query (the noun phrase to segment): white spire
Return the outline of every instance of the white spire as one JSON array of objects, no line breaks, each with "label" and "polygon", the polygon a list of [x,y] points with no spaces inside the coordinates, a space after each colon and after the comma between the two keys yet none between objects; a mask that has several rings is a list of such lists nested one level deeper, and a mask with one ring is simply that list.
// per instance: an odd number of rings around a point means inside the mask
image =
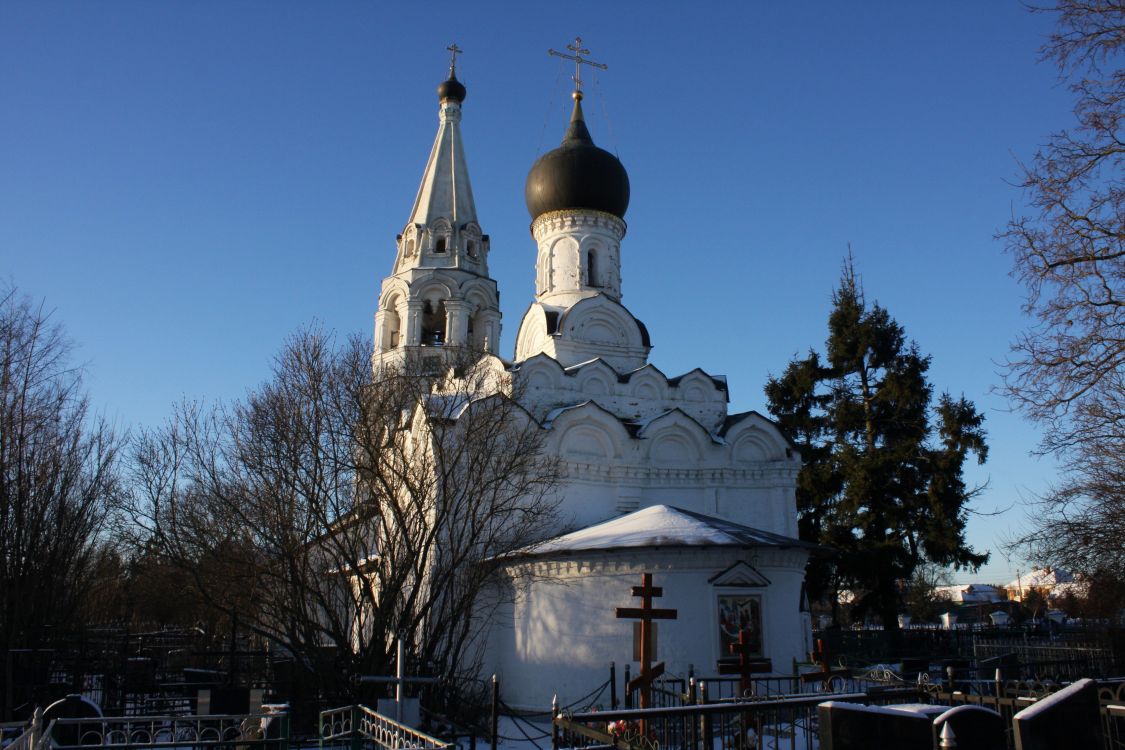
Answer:
[{"label": "white spire", "polygon": [[460,268],[482,276],[488,276],[487,263],[488,238],[482,232],[478,222],[460,129],[461,107],[467,90],[456,78],[452,65],[449,78],[437,88],[440,101],[438,130],[409,219],[399,239],[395,273],[412,268]]},{"label": "white spire", "polygon": [[461,102],[451,99],[444,99],[441,105],[439,116],[439,127],[408,223],[428,227],[437,219],[444,218],[455,227],[478,221],[460,132]]}]

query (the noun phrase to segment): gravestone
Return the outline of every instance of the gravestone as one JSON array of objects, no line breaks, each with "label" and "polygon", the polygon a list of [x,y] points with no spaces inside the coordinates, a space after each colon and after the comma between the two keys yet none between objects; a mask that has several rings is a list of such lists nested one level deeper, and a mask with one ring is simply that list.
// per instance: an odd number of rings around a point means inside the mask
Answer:
[{"label": "gravestone", "polygon": [[926,714],[892,709],[888,707],[867,706],[839,701],[829,701],[818,705],[820,750],[869,750],[873,748],[893,748],[897,750],[933,750],[932,719]]},{"label": "gravestone", "polygon": [[1074,748],[1100,748],[1103,742],[1101,717],[1097,683],[1090,679],[1082,679],[1018,712],[1013,718],[1016,750],[1070,750]]},{"label": "gravestone", "polygon": [[[71,694],[50,704],[43,712],[42,716],[44,726],[49,725],[51,721],[58,719],[100,719],[103,715],[99,706],[91,700],[78,694]],[[87,728],[83,728],[80,724],[59,724],[52,730],[51,737],[53,745],[74,745],[85,744],[80,741]],[[101,726],[93,726],[94,731],[101,731]]]},{"label": "gravestone", "polygon": [[969,705],[962,705],[947,709],[933,720],[933,729],[934,747],[939,747],[938,743],[945,725],[952,727],[957,742],[956,746],[957,750],[1007,750],[1004,718],[995,711],[984,707]]},{"label": "gravestone", "polygon": [[264,690],[241,687],[215,687],[198,690],[196,707],[198,715],[240,715],[260,712],[264,694]]}]

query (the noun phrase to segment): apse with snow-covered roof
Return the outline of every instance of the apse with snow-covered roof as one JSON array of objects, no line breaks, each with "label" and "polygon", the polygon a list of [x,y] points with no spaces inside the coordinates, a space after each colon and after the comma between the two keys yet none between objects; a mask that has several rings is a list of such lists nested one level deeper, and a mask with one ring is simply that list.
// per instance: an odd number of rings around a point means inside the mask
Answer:
[{"label": "apse with snow-covered roof", "polygon": [[653,344],[648,329],[622,303],[629,179],[619,159],[595,145],[584,118],[580,88],[561,145],[538,159],[530,170],[525,192],[536,256],[534,296],[520,324],[512,362],[494,356],[499,327],[495,286],[486,267],[488,244],[477,223],[458,124],[465,90],[460,84],[441,94],[441,125],[412,216],[400,240],[393,274],[384,281],[376,323],[376,367],[408,346],[436,359],[446,345],[475,348],[494,371],[496,388],[514,394],[545,434],[545,449],[561,466],[558,536],[505,557],[499,609],[491,612],[484,632],[483,675],[496,673],[509,706],[545,709],[556,692],[564,705],[604,683],[612,660],[622,667],[636,655],[632,623],[614,619],[614,607],[631,605],[631,589],[647,571],[665,594],[659,606],[677,608],[678,619],[661,623],[654,658],[665,662],[667,674],[713,675],[741,629],[748,630],[758,657],[770,660],[774,672],[790,674],[808,652],[811,627],[803,596],[804,570],[813,547],[798,540],[795,489],[801,458],[770,420],[754,412],[728,414],[728,380],[697,369],[671,377],[647,360]]}]

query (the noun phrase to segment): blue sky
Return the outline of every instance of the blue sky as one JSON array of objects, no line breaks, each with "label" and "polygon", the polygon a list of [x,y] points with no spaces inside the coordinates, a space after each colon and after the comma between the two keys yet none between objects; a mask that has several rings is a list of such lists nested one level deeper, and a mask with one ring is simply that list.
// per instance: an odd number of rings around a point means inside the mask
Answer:
[{"label": "blue sky", "polygon": [[268,2],[264,0],[70,3],[6,0],[0,10],[0,272],[47,305],[79,345],[95,405],[123,428],[157,424],[180,398],[235,399],[267,376],[271,358],[289,333],[314,320],[343,334],[370,331],[380,280],[389,270],[437,125],[436,85],[445,77],[450,42],[464,48],[458,71],[468,89],[463,130],[481,225],[492,238],[491,268],[501,290],[504,354],[511,356],[518,321],[533,295],[535,253],[522,196],[525,174],[537,156],[559,143],[568,113],[571,65],[545,54],[581,35],[592,56],[610,67],[588,78],[586,114],[595,142],[619,155],[633,183],[623,255],[623,300],[653,333],[652,361],[671,376],[698,366],[730,379],[733,410],[765,409],[761,386],[793,356],[823,345],[831,293],[850,243],[869,298],[883,303],[932,359],[934,386],[972,399],[987,415],[992,457],[971,479],[990,483],[974,507],[1006,514],[972,519],[969,540],[995,557],[978,578],[1002,583],[1027,562],[1003,558],[996,545],[1025,519],[1022,504],[1051,481],[1053,463],[1029,457],[1040,435],[991,392],[1009,343],[1025,323],[1003,244],[993,238],[1025,198],[1012,182],[1049,133],[1071,124],[1070,93],[1036,51],[1054,23],[1017,2],[723,3],[626,2],[510,3]]}]

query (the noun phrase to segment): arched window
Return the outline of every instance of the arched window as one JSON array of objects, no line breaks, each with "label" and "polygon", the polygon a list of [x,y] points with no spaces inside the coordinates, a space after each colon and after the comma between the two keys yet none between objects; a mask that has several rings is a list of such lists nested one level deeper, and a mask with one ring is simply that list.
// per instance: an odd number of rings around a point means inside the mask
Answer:
[{"label": "arched window", "polygon": [[466,250],[469,257],[474,259],[477,258],[477,243],[473,240],[468,240],[466,244]]},{"label": "arched window", "polygon": [[437,238],[434,253],[445,253],[447,250],[447,241],[446,237],[442,236]]},{"label": "arched window", "polygon": [[415,254],[415,241],[412,237],[407,240],[406,247],[406,256],[411,257]]},{"label": "arched window", "polygon": [[587,284],[590,286],[600,286],[598,275],[595,250],[592,247],[587,254]]}]

